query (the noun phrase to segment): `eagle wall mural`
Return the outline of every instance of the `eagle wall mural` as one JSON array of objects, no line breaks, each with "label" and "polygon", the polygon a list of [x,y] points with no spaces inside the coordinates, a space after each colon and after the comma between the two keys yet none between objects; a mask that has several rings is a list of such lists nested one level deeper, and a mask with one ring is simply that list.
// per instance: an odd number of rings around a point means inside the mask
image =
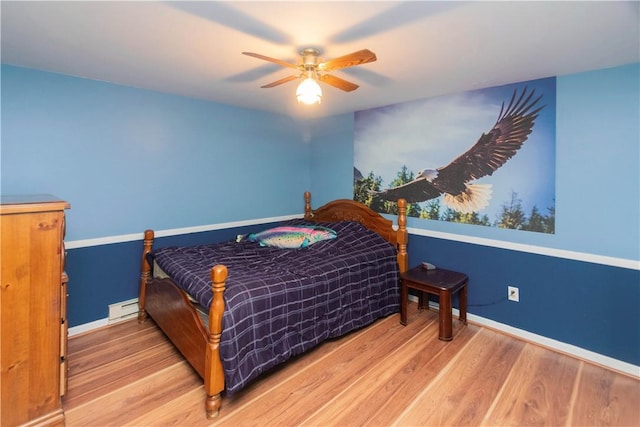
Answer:
[{"label": "eagle wall mural", "polygon": [[395,200],[405,198],[410,205],[409,215],[415,217],[548,233],[555,232],[555,78],[544,79],[388,106],[356,113],[354,183],[354,198],[383,213],[395,213]]}]

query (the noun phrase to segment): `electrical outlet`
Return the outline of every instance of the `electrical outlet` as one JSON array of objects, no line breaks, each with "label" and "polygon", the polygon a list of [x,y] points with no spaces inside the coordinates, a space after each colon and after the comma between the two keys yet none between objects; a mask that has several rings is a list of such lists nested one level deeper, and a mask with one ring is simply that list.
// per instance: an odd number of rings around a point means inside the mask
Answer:
[{"label": "electrical outlet", "polygon": [[519,288],[511,286],[508,286],[508,299],[515,302],[519,302]]}]

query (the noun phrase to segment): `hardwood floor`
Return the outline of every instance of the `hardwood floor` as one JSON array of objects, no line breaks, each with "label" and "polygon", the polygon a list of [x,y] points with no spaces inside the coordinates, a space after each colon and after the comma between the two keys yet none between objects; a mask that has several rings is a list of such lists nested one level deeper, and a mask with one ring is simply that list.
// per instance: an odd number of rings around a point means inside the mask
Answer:
[{"label": "hardwood floor", "polygon": [[454,320],[454,340],[448,343],[438,340],[437,312],[431,311],[418,312],[416,304],[410,304],[408,326],[399,325],[399,314],[380,320],[369,327],[329,342],[269,373],[232,398],[224,398],[219,418],[209,422],[204,415],[204,389],[201,380],[151,320],[141,325],[134,319],[69,339],[69,388],[63,402],[68,426],[149,426],[154,425],[209,426],[331,426],[502,425],[640,426],[640,380],[605,369],[472,324],[464,327]]}]

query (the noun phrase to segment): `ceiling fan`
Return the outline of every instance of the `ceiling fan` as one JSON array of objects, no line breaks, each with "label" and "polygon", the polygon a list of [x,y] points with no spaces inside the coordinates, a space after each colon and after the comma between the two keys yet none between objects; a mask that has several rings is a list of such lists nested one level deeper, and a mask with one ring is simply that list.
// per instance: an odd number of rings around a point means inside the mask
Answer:
[{"label": "ceiling fan", "polygon": [[316,81],[320,81],[347,92],[355,90],[359,87],[358,85],[327,73],[336,70],[377,61],[376,54],[367,49],[360,50],[328,61],[319,62],[319,48],[304,48],[299,51],[300,59],[296,65],[285,61],[250,52],[242,52],[242,54],[274,63],[289,68],[297,69],[298,73],[261,86],[261,88],[271,88],[299,78],[305,78],[299,86],[297,92],[298,101],[308,104],[319,103],[322,95],[320,87]]}]

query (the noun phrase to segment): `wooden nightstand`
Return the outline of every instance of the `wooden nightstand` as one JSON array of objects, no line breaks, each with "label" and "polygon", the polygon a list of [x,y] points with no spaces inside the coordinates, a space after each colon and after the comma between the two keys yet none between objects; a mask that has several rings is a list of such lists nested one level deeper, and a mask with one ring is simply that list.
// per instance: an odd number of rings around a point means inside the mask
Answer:
[{"label": "wooden nightstand", "polygon": [[467,289],[468,279],[467,275],[458,272],[437,268],[433,270],[426,270],[421,265],[401,274],[401,324],[406,326],[407,320],[408,288],[412,288],[426,293],[426,305],[420,297],[420,309],[424,306],[428,309],[429,299],[428,294],[439,296],[439,339],[447,341],[452,340],[453,336],[452,317],[452,297],[459,292],[459,320],[466,325],[467,297]]}]

